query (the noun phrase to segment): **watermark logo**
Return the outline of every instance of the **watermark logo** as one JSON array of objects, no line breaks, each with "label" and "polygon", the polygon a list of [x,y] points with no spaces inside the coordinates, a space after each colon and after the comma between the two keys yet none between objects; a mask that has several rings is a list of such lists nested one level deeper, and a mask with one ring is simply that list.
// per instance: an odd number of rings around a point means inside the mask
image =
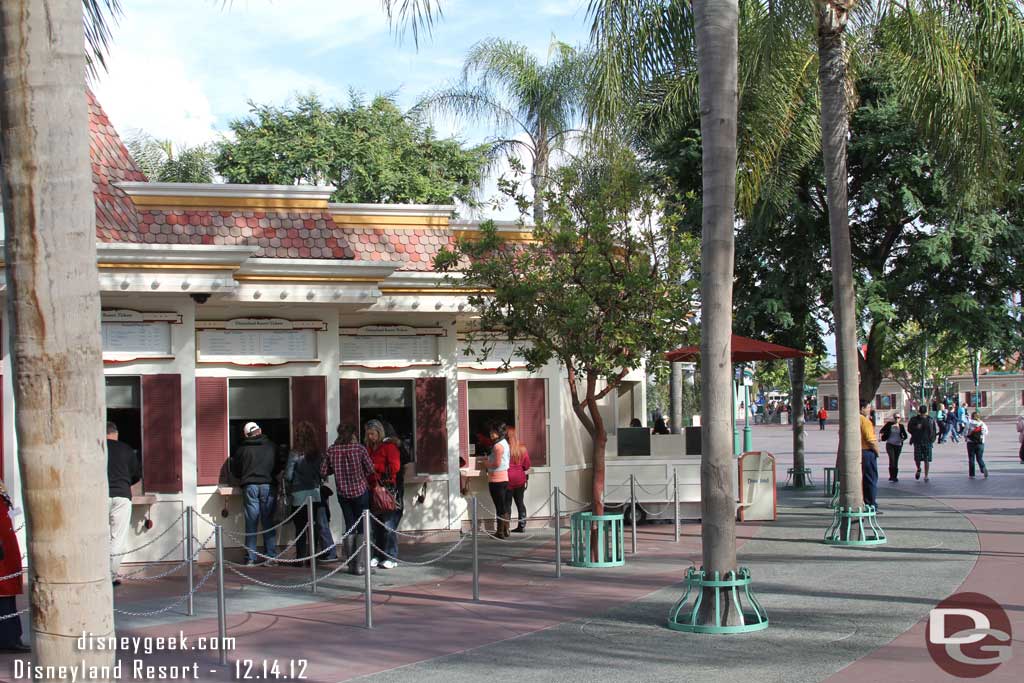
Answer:
[{"label": "watermark logo", "polygon": [[964,678],[977,678],[992,672],[1012,657],[1012,633],[1010,621],[1004,609],[988,596],[978,593],[957,593],[944,600],[930,611],[926,632],[926,644],[931,657],[939,667],[951,675]]}]

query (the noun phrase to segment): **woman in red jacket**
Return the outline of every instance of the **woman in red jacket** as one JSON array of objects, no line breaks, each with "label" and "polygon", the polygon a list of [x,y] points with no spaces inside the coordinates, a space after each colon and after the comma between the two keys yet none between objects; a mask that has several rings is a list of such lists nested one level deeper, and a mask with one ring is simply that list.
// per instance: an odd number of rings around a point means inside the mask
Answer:
[{"label": "woman in red jacket", "polygon": [[22,642],[22,627],[20,617],[12,615],[17,611],[16,596],[23,592],[23,578],[21,574],[22,568],[20,547],[14,529],[11,517],[12,502],[2,481],[0,481],[0,577],[7,577],[0,580],[0,653],[26,653],[31,649]]},{"label": "woman in red jacket", "polygon": [[[401,467],[400,452],[396,445],[385,438],[385,428],[379,420],[369,420],[365,427],[365,444],[370,456],[378,483],[393,490],[397,485],[397,476]],[[388,570],[397,567],[398,547],[396,529],[401,517],[401,511],[397,509],[390,512],[373,512],[381,523],[374,522],[373,542],[376,547],[371,563],[371,567],[381,567]],[[395,496],[398,503],[399,496]]]},{"label": "woman in red jacket", "polygon": [[510,514],[514,500],[518,516],[518,525],[512,532],[517,533],[525,533],[527,514],[524,498],[528,480],[528,472],[531,466],[528,452],[518,439],[515,428],[510,426],[506,428],[506,436],[510,449],[510,459],[508,473],[508,498],[504,509]]}]

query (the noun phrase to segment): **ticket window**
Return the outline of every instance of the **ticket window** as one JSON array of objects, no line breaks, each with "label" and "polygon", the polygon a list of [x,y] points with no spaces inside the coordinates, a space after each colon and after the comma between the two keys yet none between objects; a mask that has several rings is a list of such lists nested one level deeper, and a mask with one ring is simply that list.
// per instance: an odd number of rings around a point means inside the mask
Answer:
[{"label": "ticket window", "polygon": [[243,428],[246,423],[253,422],[259,425],[264,435],[277,445],[280,457],[286,456],[290,441],[290,402],[289,379],[230,379],[228,383],[229,441],[230,453],[234,453],[244,439]]},{"label": "ticket window", "polygon": [[515,397],[514,382],[470,381],[468,385],[468,395],[467,400],[470,437],[470,454],[480,456],[488,454],[492,445],[488,433],[489,427],[494,423],[503,423],[510,426],[515,426]]},{"label": "ticket window", "polygon": [[360,430],[361,436],[365,436],[365,426],[368,421],[374,419],[390,424],[402,440],[410,447],[414,446],[415,432],[414,396],[413,380],[362,380],[359,384]]},{"label": "ticket window", "polygon": [[142,452],[142,423],[140,377],[105,377],[106,408],[106,421],[114,423],[118,429],[118,440],[128,445],[135,451],[141,462]]}]

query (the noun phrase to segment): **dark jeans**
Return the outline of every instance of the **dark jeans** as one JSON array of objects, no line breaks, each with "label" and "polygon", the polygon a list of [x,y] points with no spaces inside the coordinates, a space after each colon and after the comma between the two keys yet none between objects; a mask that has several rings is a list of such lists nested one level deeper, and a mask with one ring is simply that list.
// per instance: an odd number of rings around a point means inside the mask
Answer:
[{"label": "dark jeans", "polygon": [[878,479],[877,456],[875,452],[871,450],[862,450],[862,484],[863,496],[865,504],[877,507],[877,487]]},{"label": "dark jeans", "polygon": [[[19,616],[15,616],[7,619],[0,620],[0,647],[9,647],[21,643],[23,634],[21,620]],[[0,596],[0,617],[14,614],[17,610],[15,596]]]},{"label": "dark jeans", "polygon": [[987,469],[983,459],[984,451],[984,443],[975,443],[967,442],[967,448],[969,471],[969,476],[975,477],[975,461],[983,474],[987,474]]},{"label": "dark jeans", "polygon": [[889,477],[891,481],[896,481],[898,478],[898,462],[903,446],[886,443],[886,450],[888,455],[889,465]]},{"label": "dark jeans", "polygon": [[295,529],[295,538],[296,558],[303,560],[308,560],[308,541],[309,535],[308,526],[312,520],[309,519],[308,508],[306,504],[303,504],[300,511],[296,513],[292,519]]},{"label": "dark jeans", "polygon": [[1021,442],[1021,444],[1019,452],[1019,457],[1021,462],[1024,463],[1024,442]]},{"label": "dark jeans", "polygon": [[264,538],[265,554],[271,558],[277,555],[276,540],[276,530],[265,531],[273,526],[273,516],[276,499],[273,484],[251,484],[244,486],[244,510],[247,556],[248,560],[255,562],[259,559],[255,554],[257,547],[257,533],[260,526],[264,529]]},{"label": "dark jeans", "polygon": [[373,522],[373,542],[376,547],[372,554],[382,562],[388,559],[398,561],[398,541],[396,531],[404,511],[400,508],[392,512],[374,515],[383,523]]},{"label": "dark jeans", "polygon": [[508,500],[508,482],[489,482],[489,490],[497,517],[502,521],[510,519],[510,509],[507,505]]},{"label": "dark jeans", "polygon": [[825,430],[826,420],[824,419],[819,419],[819,429],[823,431]]},{"label": "dark jeans", "polygon": [[519,525],[524,526],[527,518],[527,513],[524,499],[526,486],[515,488],[509,488],[506,501],[506,508],[511,516],[512,503],[514,500],[518,516]]},{"label": "dark jeans", "polygon": [[356,535],[361,535],[362,531],[362,518],[363,512],[369,508],[369,492],[368,490],[360,496],[353,498],[338,497],[339,504],[342,511],[346,534],[351,530],[354,525],[358,525],[355,531]]},{"label": "dark jeans", "polygon": [[[315,526],[315,534],[317,545],[317,552],[324,552],[318,559],[337,559],[337,553],[330,527],[329,498],[323,502],[314,504]],[[325,553],[325,549],[329,549]]]}]

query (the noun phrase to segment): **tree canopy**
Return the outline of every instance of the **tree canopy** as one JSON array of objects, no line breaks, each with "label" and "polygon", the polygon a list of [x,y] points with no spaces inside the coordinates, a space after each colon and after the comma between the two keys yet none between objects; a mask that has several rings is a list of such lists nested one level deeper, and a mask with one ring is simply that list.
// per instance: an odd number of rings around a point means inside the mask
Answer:
[{"label": "tree canopy", "polygon": [[210,183],[214,181],[215,172],[213,160],[213,151],[210,145],[185,146],[177,147],[169,140],[158,140],[146,134],[140,134],[128,139],[125,144],[129,152],[139,167],[150,181],[161,182],[196,183]]},{"label": "tree canopy", "polygon": [[281,106],[250,104],[250,116],[228,124],[235,137],[219,142],[215,163],[217,171],[229,182],[279,184],[333,184],[336,188],[331,201],[353,203],[406,203],[447,204],[456,199],[473,204],[473,192],[480,184],[487,166],[487,146],[463,147],[456,139],[441,139],[418,117],[405,115],[389,97],[378,96],[367,104],[354,93],[347,106],[323,103],[316,94],[299,96],[294,103]]}]

